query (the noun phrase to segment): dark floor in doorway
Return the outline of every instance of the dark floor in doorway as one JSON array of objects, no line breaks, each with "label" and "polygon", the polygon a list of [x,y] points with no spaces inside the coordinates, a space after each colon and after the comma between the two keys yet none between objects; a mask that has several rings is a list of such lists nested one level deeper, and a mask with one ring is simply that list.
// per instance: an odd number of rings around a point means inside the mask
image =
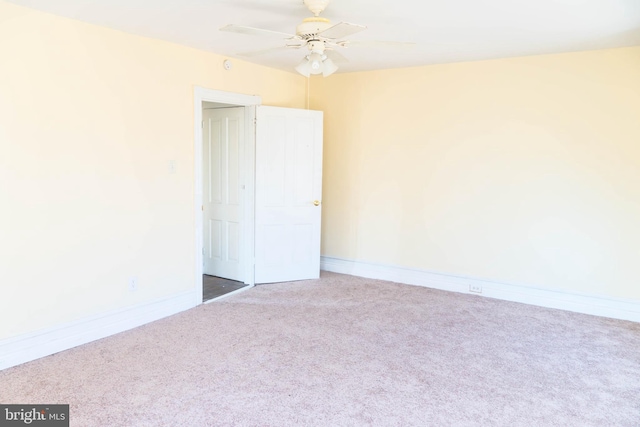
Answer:
[{"label": "dark floor in doorway", "polygon": [[231,292],[246,286],[244,283],[213,276],[203,275],[203,302],[207,301]]}]

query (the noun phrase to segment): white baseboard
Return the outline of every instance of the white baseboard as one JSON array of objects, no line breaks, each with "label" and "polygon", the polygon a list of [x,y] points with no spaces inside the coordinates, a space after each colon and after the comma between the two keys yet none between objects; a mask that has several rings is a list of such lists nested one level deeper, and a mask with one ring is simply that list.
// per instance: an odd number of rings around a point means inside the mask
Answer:
[{"label": "white baseboard", "polygon": [[[539,288],[514,284],[501,283],[470,277],[464,277],[422,270],[329,257],[321,257],[321,269],[328,271],[375,279],[391,281],[399,283],[421,286],[448,291],[473,294],[481,296],[551,308],[559,309],[605,317],[640,322],[640,300],[616,298],[590,294]],[[470,292],[470,286],[481,286],[482,293]]]},{"label": "white baseboard", "polygon": [[194,291],[188,291],[131,307],[125,308],[86,318],[38,331],[6,339],[0,341],[0,370],[21,364],[93,341],[140,326],[147,323],[169,316],[194,307]]}]

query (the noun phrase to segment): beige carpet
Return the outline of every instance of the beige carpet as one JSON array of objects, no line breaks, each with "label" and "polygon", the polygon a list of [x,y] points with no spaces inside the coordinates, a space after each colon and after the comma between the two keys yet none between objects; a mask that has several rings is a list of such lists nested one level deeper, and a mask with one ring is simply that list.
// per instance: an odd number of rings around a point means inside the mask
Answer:
[{"label": "beige carpet", "polygon": [[70,403],[72,426],[335,426],[640,426],[640,324],[596,317],[483,298],[323,272],[321,280],[259,286],[245,292],[112,337],[0,372],[0,403]]}]

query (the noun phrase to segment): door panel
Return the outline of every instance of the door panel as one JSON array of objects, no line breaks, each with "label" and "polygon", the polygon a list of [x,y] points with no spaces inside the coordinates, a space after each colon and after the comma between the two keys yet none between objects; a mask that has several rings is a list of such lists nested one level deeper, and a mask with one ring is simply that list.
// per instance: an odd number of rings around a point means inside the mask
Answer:
[{"label": "door panel", "polygon": [[244,108],[207,109],[203,111],[203,190],[204,240],[203,273],[240,281],[244,278],[240,254],[242,250],[242,229],[243,204],[242,187],[243,171],[241,165],[244,131]]},{"label": "door panel", "polygon": [[[205,188],[209,191],[204,191],[208,196],[208,203],[221,203],[222,191],[221,184],[222,163],[221,152],[222,146],[221,142],[224,138],[221,120],[221,118],[217,118],[209,117],[206,121],[208,126],[204,131],[205,144],[204,157],[206,164],[205,181]],[[208,188],[206,185],[208,183]]]},{"label": "door panel", "polygon": [[217,220],[209,219],[209,232],[208,241],[209,249],[208,253],[210,258],[218,260],[221,259],[222,253],[222,222]]},{"label": "door panel", "polygon": [[256,112],[256,148],[255,265],[255,283],[265,283],[318,278],[320,268],[320,235],[321,205],[315,206],[314,201],[321,202],[322,146],[322,112],[260,106]]}]

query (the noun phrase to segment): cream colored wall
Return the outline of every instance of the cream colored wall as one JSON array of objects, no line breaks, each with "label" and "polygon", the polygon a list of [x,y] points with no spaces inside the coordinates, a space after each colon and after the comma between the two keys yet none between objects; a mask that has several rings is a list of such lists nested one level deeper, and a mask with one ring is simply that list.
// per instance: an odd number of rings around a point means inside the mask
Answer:
[{"label": "cream colored wall", "polygon": [[[325,111],[325,129],[323,253],[327,255],[563,289],[640,299],[634,267],[640,257],[640,119],[640,48],[614,50],[335,75],[327,79],[312,79],[312,108]],[[264,104],[303,108],[307,97],[304,77],[236,61],[232,72],[223,71],[221,56],[89,25],[16,6],[0,0],[0,303],[0,339],[10,337],[193,289],[194,242],[193,199],[193,86],[262,96]],[[137,275],[140,290],[128,293],[127,279]],[[178,173],[168,174],[168,161],[177,160]]]},{"label": "cream colored wall", "polygon": [[409,267],[511,283],[639,299],[638,264],[640,257],[640,48],[630,48],[335,75],[327,79],[312,78],[312,108],[325,111],[325,157],[323,207],[323,254],[327,256]]},{"label": "cream colored wall", "polygon": [[[220,56],[156,40],[139,37],[30,10],[0,1],[0,302],[0,339],[194,289],[194,233],[193,94],[195,86],[261,96],[264,104],[300,108],[306,104],[306,81],[302,76],[235,61],[232,71],[224,71]],[[127,289],[128,277],[139,278],[139,290],[131,294]],[[177,160],[177,174],[168,174],[168,161]]]}]

